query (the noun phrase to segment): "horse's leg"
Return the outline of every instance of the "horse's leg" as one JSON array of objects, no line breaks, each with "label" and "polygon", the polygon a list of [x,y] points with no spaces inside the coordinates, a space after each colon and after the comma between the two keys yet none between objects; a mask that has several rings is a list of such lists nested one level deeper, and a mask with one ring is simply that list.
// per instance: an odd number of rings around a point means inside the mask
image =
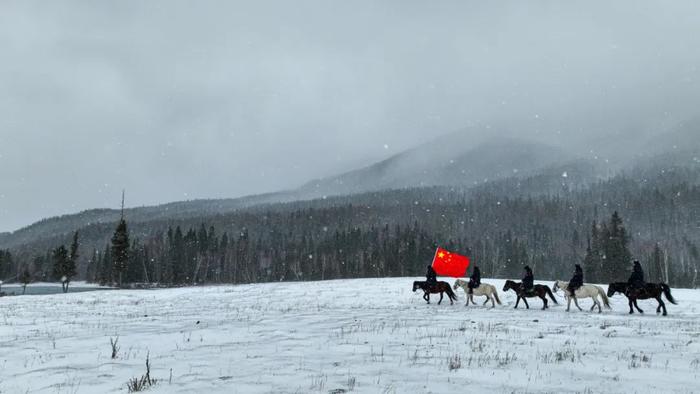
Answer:
[{"label": "horse's leg", "polygon": [[423,297],[426,301],[429,305],[430,303],[430,297],[429,292],[425,292]]},{"label": "horse's leg", "polygon": [[644,312],[643,310],[639,308],[637,303],[637,299],[635,298],[633,303],[634,303],[635,308],[637,309],[639,313],[643,314]]},{"label": "horse's leg", "polygon": [[529,305],[527,301],[526,297],[522,297],[522,301],[523,300],[525,304],[527,309],[529,309]]},{"label": "horse's leg", "polygon": [[570,310],[571,301],[571,297],[568,296],[566,297],[567,301],[567,307],[566,312],[569,312]]},{"label": "horse's leg", "polygon": [[633,306],[633,302],[632,298],[630,298],[628,299],[629,307],[630,309],[629,314],[633,314],[634,313]]},{"label": "horse's leg", "polygon": [[544,295],[541,295],[540,298],[541,298],[543,302],[543,306],[542,310],[544,310],[548,308],[548,302]]},{"label": "horse's leg", "polygon": [[490,295],[487,294],[486,297],[487,297],[483,304],[481,305],[484,306],[489,302],[490,299],[493,303],[493,301]]},{"label": "horse's leg", "polygon": [[468,306],[470,301],[470,296],[467,290],[465,293],[466,302],[465,306]]},{"label": "horse's leg", "polygon": [[517,309],[518,306],[521,298],[520,296],[517,296],[516,305],[515,303],[514,309]]},{"label": "horse's leg", "polygon": [[438,301],[438,305],[440,305],[443,299],[443,293],[441,290],[440,295],[440,300]]},{"label": "horse's leg", "polygon": [[659,312],[659,308],[662,308],[663,310],[663,316],[667,316],[667,312],[665,304],[660,295],[656,298],[659,303],[659,307],[657,307],[657,315]]},{"label": "horse's leg", "polygon": [[579,311],[583,311],[583,310],[579,305],[577,301],[577,297],[575,295],[574,293],[573,298],[575,305],[579,310]]}]

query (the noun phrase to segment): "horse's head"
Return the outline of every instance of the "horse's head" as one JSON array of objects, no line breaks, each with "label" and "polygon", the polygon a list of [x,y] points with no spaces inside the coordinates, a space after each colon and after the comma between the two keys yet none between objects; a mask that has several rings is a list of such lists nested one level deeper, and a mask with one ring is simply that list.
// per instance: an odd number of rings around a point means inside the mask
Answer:
[{"label": "horse's head", "polygon": [[420,283],[418,281],[414,281],[413,286],[413,292],[417,291],[416,290],[420,288]]},{"label": "horse's head", "polygon": [[552,289],[553,292],[556,293],[557,293],[560,288],[559,283],[558,279],[557,282],[556,280]]},{"label": "horse's head", "polygon": [[624,288],[617,283],[610,283],[608,287],[607,295],[608,297],[612,297],[616,292],[620,292],[622,293],[624,292]]},{"label": "horse's head", "polygon": [[507,291],[513,287],[514,282],[510,280],[507,280],[504,285],[503,290],[504,292]]},{"label": "horse's head", "polygon": [[456,290],[458,289],[458,287],[462,286],[463,283],[462,280],[458,279],[456,279],[454,285],[453,284],[453,289]]}]

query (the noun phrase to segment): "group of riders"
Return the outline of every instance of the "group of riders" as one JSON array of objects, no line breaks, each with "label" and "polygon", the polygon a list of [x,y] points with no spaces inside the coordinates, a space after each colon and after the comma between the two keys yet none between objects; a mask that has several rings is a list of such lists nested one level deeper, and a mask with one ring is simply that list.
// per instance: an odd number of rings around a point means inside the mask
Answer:
[{"label": "group of riders", "polygon": [[[640,262],[636,260],[633,263],[632,273],[628,280],[628,292],[645,288],[644,274]],[[575,292],[584,284],[583,277],[583,271],[580,265],[576,263],[573,276],[568,285],[567,290],[569,296],[574,299],[576,298]],[[532,269],[526,265],[524,269],[521,286],[521,290],[526,294],[532,294],[534,291],[534,275]],[[473,289],[478,288],[481,284],[481,273],[479,267],[475,266],[469,279],[468,287],[469,294],[473,294]],[[437,275],[433,268],[429,264],[426,274],[426,281],[428,286],[433,286],[437,284]]]}]

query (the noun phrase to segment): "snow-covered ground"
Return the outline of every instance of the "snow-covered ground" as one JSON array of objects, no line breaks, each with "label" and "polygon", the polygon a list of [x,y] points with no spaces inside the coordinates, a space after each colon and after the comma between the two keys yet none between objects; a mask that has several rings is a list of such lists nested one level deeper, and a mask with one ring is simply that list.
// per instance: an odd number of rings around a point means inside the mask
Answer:
[{"label": "snow-covered ground", "polygon": [[[356,392],[360,393],[533,392],[582,392],[595,393],[700,392],[700,290],[672,290],[680,305],[668,305],[669,317],[655,315],[656,301],[640,302],[647,314],[629,316],[624,296],[612,297],[613,310],[602,313],[566,312],[561,304],[543,312],[539,300],[531,301],[531,310],[513,310],[514,294],[502,292],[503,280],[484,280],[497,286],[504,305],[495,308],[464,306],[464,293],[458,289],[459,303],[427,304],[411,290],[412,278],[394,278],[149,290],[104,291],[0,298],[0,393],[86,393],[127,392],[127,380],[145,373],[145,358],[150,352],[151,376],[159,381],[148,393],[267,393]],[[119,337],[117,359],[111,359],[110,338]]]}]

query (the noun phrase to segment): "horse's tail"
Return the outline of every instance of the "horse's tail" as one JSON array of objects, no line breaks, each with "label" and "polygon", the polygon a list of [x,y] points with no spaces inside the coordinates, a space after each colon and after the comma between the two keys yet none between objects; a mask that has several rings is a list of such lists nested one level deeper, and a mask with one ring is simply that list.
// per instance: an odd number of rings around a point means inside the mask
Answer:
[{"label": "horse's tail", "polygon": [[671,294],[671,290],[669,286],[667,284],[663,283],[660,284],[660,285],[666,298],[668,299],[668,301],[675,305],[677,305],[677,303]]},{"label": "horse's tail", "polygon": [[500,299],[499,298],[497,290],[494,286],[493,288],[493,295],[497,303],[497,304],[502,305],[502,303]]},{"label": "horse's tail", "polygon": [[544,285],[544,287],[547,293],[552,300],[555,304],[558,304],[558,302],[554,296],[549,286]]},{"label": "horse's tail", "polygon": [[457,299],[457,298],[456,294],[455,294],[450,286],[447,286],[446,290],[446,294],[447,292],[449,298],[456,301]]},{"label": "horse's tail", "polygon": [[609,298],[608,298],[606,293],[601,287],[597,286],[595,286],[599,294],[603,300],[604,306],[608,309],[612,309],[609,302]]}]

